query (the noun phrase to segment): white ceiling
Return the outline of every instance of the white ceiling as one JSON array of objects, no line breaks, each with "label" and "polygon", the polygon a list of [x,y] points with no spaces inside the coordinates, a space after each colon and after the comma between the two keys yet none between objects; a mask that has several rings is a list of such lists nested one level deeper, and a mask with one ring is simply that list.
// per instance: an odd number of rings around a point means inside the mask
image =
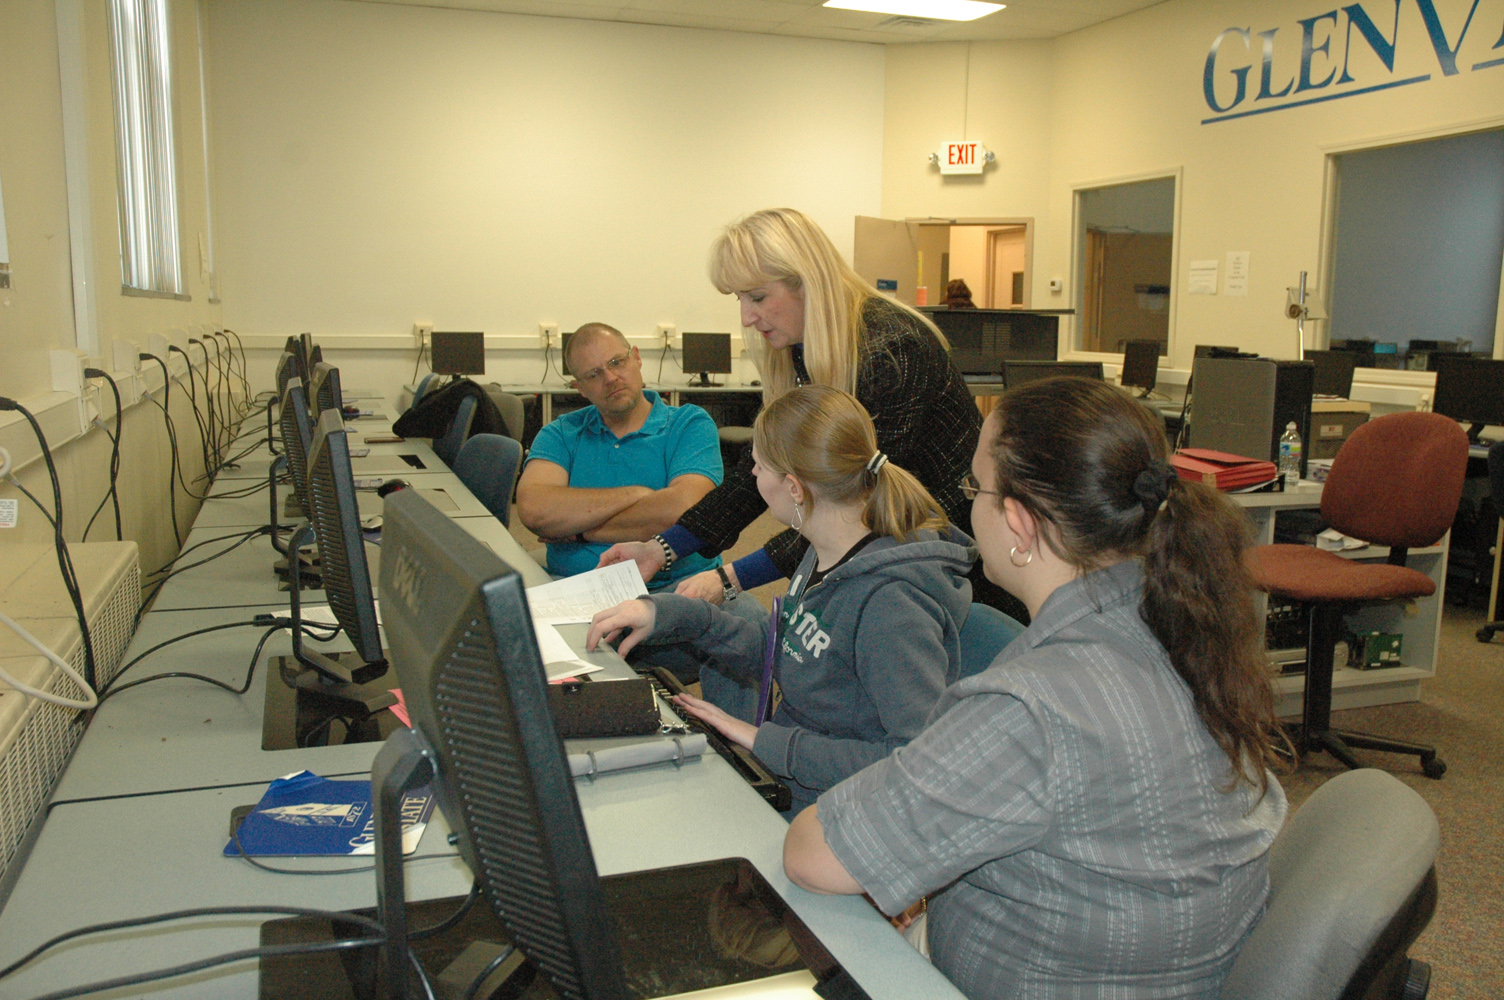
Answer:
[{"label": "white ceiling", "polygon": [[366,0],[372,2],[711,29],[875,43],[1006,40],[1052,38],[1146,8],[1164,0],[1009,0],[1005,9],[971,22],[927,21],[824,8],[821,0]]}]

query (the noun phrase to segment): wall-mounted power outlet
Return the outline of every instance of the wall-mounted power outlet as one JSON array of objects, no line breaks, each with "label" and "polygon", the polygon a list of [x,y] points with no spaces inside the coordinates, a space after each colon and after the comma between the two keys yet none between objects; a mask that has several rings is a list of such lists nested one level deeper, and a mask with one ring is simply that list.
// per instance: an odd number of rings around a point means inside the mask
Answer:
[{"label": "wall-mounted power outlet", "polygon": [[671,323],[657,323],[658,338],[661,345],[667,347],[674,347],[678,338],[677,328],[675,324]]},{"label": "wall-mounted power outlet", "polygon": [[140,348],[135,342],[121,339],[112,340],[113,369],[118,372],[134,373],[139,370],[140,364],[139,358]]},{"label": "wall-mounted power outlet", "polygon": [[431,344],[434,327],[433,322],[415,321],[413,328],[413,334],[418,347],[421,349]]},{"label": "wall-mounted power outlet", "polygon": [[559,324],[555,322],[539,322],[540,346],[546,349],[560,344],[560,331]]}]

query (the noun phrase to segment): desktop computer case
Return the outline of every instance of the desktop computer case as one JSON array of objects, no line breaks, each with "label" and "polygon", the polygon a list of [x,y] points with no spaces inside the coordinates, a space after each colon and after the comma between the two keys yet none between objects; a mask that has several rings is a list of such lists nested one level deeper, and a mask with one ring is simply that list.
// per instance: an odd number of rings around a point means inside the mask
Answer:
[{"label": "desktop computer case", "polygon": [[1300,432],[1303,441],[1301,475],[1306,475],[1305,458],[1309,455],[1311,403],[1314,380],[1313,362],[1260,359],[1199,358],[1194,361],[1192,388],[1193,393],[1189,445],[1278,462],[1279,438],[1292,420]]}]

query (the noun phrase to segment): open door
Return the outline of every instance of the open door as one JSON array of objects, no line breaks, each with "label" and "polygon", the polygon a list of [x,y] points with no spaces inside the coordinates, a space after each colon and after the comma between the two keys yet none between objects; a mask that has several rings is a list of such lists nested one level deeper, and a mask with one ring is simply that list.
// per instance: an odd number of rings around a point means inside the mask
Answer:
[{"label": "open door", "polygon": [[[858,216],[855,221],[853,267],[861,276],[906,304],[944,305],[947,283],[954,278],[965,278],[976,306],[987,308],[1029,307],[1031,281],[1032,219],[945,219],[895,220]],[[916,302],[916,290],[922,286],[926,291],[924,304]]]}]

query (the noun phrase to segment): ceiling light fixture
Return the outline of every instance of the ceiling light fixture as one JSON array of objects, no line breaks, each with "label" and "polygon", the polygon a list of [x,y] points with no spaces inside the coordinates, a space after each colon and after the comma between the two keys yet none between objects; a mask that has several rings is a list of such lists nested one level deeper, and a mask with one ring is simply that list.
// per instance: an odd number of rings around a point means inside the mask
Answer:
[{"label": "ceiling light fixture", "polygon": [[971,21],[1005,8],[1006,4],[983,2],[976,0],[825,0],[824,7],[896,15],[905,15],[944,20]]}]

